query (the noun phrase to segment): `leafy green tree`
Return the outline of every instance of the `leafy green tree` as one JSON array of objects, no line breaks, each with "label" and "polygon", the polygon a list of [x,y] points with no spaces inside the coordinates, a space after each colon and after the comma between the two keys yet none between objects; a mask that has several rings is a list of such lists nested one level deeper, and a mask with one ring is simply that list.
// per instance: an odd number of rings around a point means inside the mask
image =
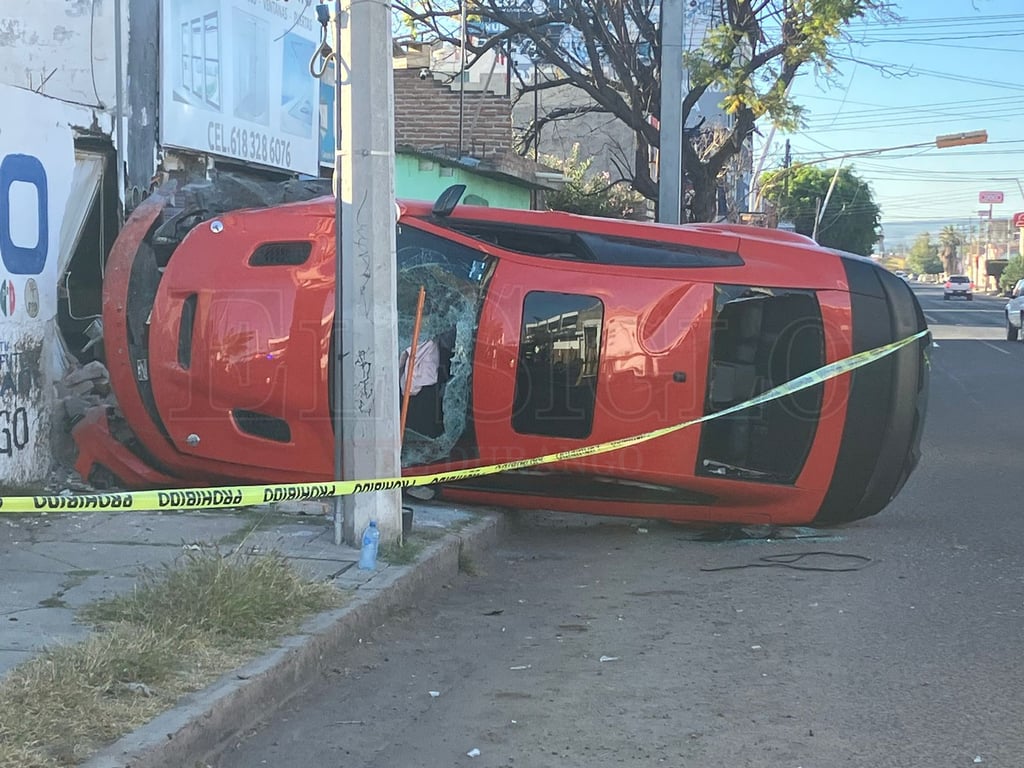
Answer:
[{"label": "leafy green tree", "polygon": [[962,242],[960,235],[955,226],[948,225],[943,227],[939,237],[939,254],[944,266],[944,270],[946,274],[956,274],[958,271],[958,248]]},{"label": "leafy green tree", "polygon": [[999,284],[1000,288],[1004,291],[1011,289],[1019,279],[1024,278],[1024,259],[1019,255],[1010,258],[1000,278]]},{"label": "leafy green tree", "polygon": [[[798,73],[809,68],[828,77],[837,63],[834,48],[847,40],[846,25],[861,18],[896,19],[887,0],[714,0],[711,26],[698,47],[683,54],[687,85],[682,100],[683,124],[692,128],[682,140],[682,170],[692,187],[692,197],[687,204],[688,219],[707,222],[717,216],[718,186],[730,159],[741,153],[759,118],[786,129],[798,126],[803,110],[788,96],[789,86]],[[651,172],[651,150],[660,147],[660,113],[663,54],[659,19],[661,0],[465,0],[476,31],[465,36],[468,66],[489,52],[526,55],[549,66],[531,69],[529,76],[519,76],[518,98],[566,87],[577,90],[584,99],[568,99],[538,115],[521,139],[524,154],[537,146],[543,127],[586,115],[606,115],[624,124],[633,133],[632,157],[624,157],[623,170],[633,188],[649,200],[658,200],[658,184]],[[394,0],[395,40],[411,39],[460,47],[464,39],[459,22],[461,0]],[[696,105],[705,94],[714,94],[731,117],[730,126],[716,134],[704,126]],[[678,59],[663,66],[679,67]]]},{"label": "leafy green tree", "polygon": [[815,221],[824,202],[829,197],[818,228],[818,242],[823,245],[866,256],[870,254],[878,238],[880,210],[874,201],[870,186],[850,169],[844,168],[839,171],[832,193],[827,195],[836,171],[813,166],[795,166],[763,174],[761,182],[764,198],[775,206],[779,220],[789,220],[793,222],[798,233],[812,236],[815,229]]},{"label": "leafy green tree", "polygon": [[579,160],[580,145],[576,143],[568,158],[562,159],[549,155],[541,157],[544,164],[561,170],[567,181],[561,190],[545,193],[545,202],[548,208],[572,213],[613,218],[636,218],[646,210],[646,201],[644,197],[630,188],[628,184],[612,182],[609,173],[589,174],[593,159]]},{"label": "leafy green tree", "polygon": [[944,266],[938,254],[939,250],[937,245],[933,244],[929,232],[919,235],[910,249],[907,259],[907,265],[912,271],[922,274],[937,274],[943,270]]}]

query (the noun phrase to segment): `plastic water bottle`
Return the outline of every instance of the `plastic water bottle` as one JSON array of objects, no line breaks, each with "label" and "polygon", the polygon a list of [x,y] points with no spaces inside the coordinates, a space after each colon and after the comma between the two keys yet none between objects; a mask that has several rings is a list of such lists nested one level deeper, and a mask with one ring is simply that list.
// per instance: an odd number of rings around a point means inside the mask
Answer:
[{"label": "plastic water bottle", "polygon": [[361,544],[360,557],[358,567],[364,570],[375,570],[380,534],[376,521],[370,521],[369,525],[364,532]]}]

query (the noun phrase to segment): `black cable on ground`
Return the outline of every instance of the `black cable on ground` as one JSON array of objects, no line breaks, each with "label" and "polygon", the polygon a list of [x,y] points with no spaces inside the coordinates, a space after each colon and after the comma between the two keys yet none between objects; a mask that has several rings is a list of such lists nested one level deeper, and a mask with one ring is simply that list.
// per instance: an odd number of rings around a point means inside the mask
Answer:
[{"label": "black cable on ground", "polygon": [[[746,569],[747,568],[764,568],[773,567],[786,568],[802,571],[827,572],[849,572],[861,570],[872,562],[872,558],[863,555],[840,553],[825,551],[812,551],[797,553],[782,553],[760,557],[756,562],[737,565],[706,568],[700,568],[701,571],[707,572]],[[829,567],[802,565],[798,562],[809,556],[825,556],[857,562],[859,564],[843,567]]]}]

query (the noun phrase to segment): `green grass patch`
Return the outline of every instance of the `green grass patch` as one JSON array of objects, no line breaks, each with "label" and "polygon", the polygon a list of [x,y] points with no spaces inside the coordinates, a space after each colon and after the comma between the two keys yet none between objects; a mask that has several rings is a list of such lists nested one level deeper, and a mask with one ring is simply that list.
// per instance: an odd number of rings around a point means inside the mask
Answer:
[{"label": "green grass patch", "polygon": [[215,554],[189,554],[183,567],[167,568],[148,573],[133,592],[100,601],[83,609],[80,617],[93,623],[128,622],[148,626],[158,631],[212,636],[218,642],[260,640],[278,636],[283,629],[294,624],[294,620],[325,607],[325,599],[336,591],[328,585],[312,583],[300,576],[282,556],[274,555],[225,557]]},{"label": "green grass patch", "polygon": [[97,632],[81,643],[55,647],[12,670],[0,684],[0,768],[52,768],[74,765],[104,745],[133,730],[174,705],[182,694],[202,687],[254,657],[281,636],[296,629],[304,616],[339,605],[343,597],[332,585],[307,581],[280,555],[228,556],[210,552],[193,553],[177,566],[147,572],[132,593],[113,597],[85,607],[79,617],[94,624]]},{"label": "green grass patch", "polygon": [[413,563],[422,552],[426,545],[426,540],[421,538],[410,535],[403,542],[383,545],[380,549],[379,554],[380,559],[391,565],[405,565]]}]

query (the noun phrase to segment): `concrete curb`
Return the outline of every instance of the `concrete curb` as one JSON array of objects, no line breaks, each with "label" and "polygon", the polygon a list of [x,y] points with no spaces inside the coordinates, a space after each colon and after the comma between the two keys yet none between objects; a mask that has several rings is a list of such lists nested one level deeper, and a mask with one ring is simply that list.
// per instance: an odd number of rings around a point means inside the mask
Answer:
[{"label": "concrete curb", "polygon": [[207,688],[184,697],[177,706],[89,758],[80,768],[176,768],[206,764],[206,760],[222,751],[239,733],[287,702],[315,679],[330,657],[351,647],[391,614],[425,599],[458,573],[460,554],[474,555],[494,545],[507,532],[509,521],[505,513],[487,512],[486,517],[430,545],[411,566],[391,566],[356,591],[351,601],[340,609],[316,616],[305,623],[301,634],[285,638],[278,648],[221,678]]}]

